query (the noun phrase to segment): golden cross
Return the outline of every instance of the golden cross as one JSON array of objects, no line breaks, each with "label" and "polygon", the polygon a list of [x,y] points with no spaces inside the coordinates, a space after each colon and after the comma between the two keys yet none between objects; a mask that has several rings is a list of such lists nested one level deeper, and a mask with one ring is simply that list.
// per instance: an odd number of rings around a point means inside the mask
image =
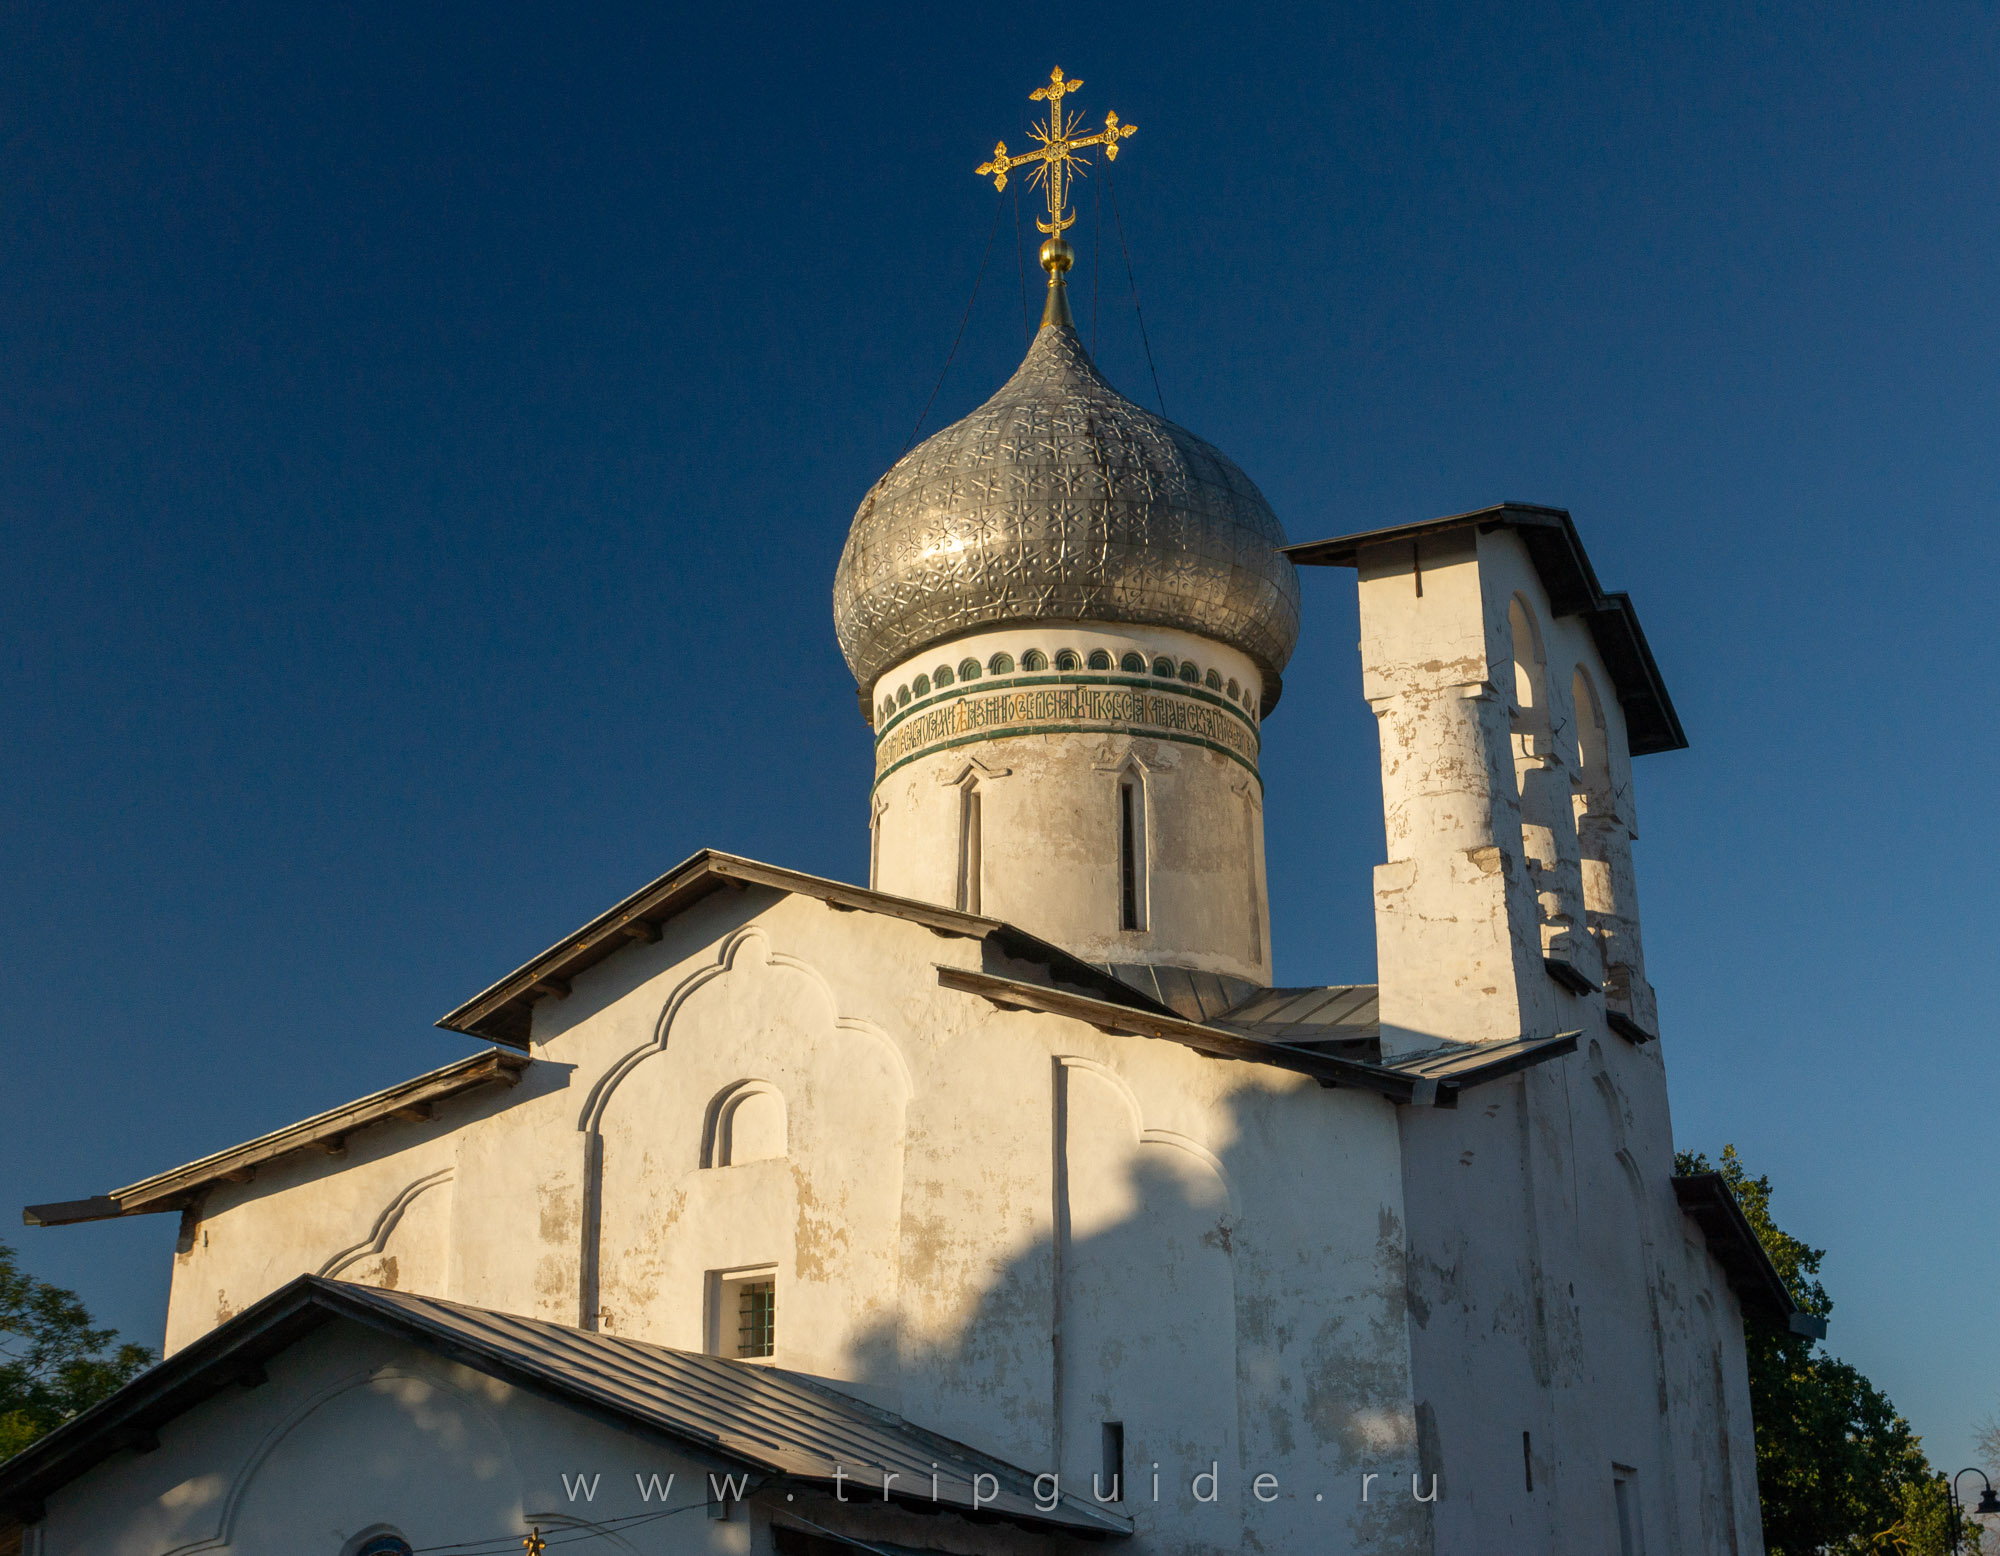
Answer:
[{"label": "golden cross", "polygon": [[991,160],[975,170],[977,176],[993,175],[996,190],[1004,190],[1009,170],[1030,163],[1038,163],[1030,181],[1044,187],[1049,207],[1049,220],[1037,220],[1038,229],[1059,239],[1063,230],[1075,222],[1074,214],[1065,209],[1070,182],[1089,161],[1075,153],[1084,148],[1102,145],[1107,162],[1116,159],[1119,141],[1134,134],[1135,126],[1120,123],[1115,112],[1107,112],[1104,130],[1084,137],[1075,134],[1081,115],[1062,111],[1061,98],[1082,88],[1082,80],[1066,80],[1059,66],[1052,73],[1049,84],[1031,93],[1031,100],[1049,103],[1047,121],[1030,127],[1030,134],[1040,143],[1037,149],[1018,155],[1009,154],[1004,141],[997,143]]},{"label": "golden cross", "polygon": [[539,1527],[534,1527],[527,1538],[523,1540],[522,1544],[529,1556],[540,1556],[547,1546],[547,1542],[540,1536]]}]

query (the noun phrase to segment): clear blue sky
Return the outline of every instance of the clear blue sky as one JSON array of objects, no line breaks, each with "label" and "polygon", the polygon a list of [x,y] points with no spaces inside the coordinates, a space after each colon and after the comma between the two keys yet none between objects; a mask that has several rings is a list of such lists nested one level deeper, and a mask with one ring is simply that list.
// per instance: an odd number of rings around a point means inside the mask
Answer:
[{"label": "clear blue sky", "polygon": [[[996,206],[972,165],[1028,122],[1027,92],[1058,62],[1085,81],[1082,108],[1137,123],[1116,186],[1168,412],[1233,454],[1300,540],[1518,499],[1571,507],[1606,585],[1633,593],[1694,745],[1640,763],[1640,887],[1680,1141],[1771,1174],[1783,1223],[1827,1252],[1833,1347],[1880,1383],[1953,1469],[2000,1398],[1995,1123],[1996,573],[2000,571],[2000,40],[1989,4],[1195,8],[1155,3],[1028,10],[824,7],[14,6],[0,27],[0,509],[9,600],[0,676],[0,903],[7,965],[0,1197],[7,1205],[101,1192],[459,1056],[436,1016],[703,844],[856,880],[865,875],[868,738],[832,637],[828,587],[853,507],[906,441],[958,325]],[[1266,741],[1276,949],[1284,982],[1372,977],[1368,871],[1381,847],[1373,728],[1359,697],[1351,576],[1309,574],[1304,637]],[[164,1217],[5,1236],[131,1335],[158,1338],[174,1223]],[[984,399],[1021,350],[1012,204],[932,427]],[[1099,243],[1087,184],[1074,292],[1112,378],[1142,400],[1150,383],[1116,242]]]}]

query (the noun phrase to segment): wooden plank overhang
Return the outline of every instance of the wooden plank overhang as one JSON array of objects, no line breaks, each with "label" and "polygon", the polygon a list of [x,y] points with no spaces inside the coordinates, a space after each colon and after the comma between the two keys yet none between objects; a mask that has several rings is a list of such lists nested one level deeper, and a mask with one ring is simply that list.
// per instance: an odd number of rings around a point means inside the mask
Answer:
[{"label": "wooden plank overhang", "polygon": [[1312,1077],[1324,1087],[1368,1090],[1399,1104],[1456,1108],[1460,1092],[1574,1050],[1579,1032],[1493,1045],[1464,1045],[1419,1056],[1406,1068],[1393,1062],[1373,1063],[1290,1045],[1175,1016],[1137,1009],[1072,992],[958,967],[938,965],[939,985],[980,997],[1001,1008],[1065,1016],[1105,1031],[1175,1042],[1211,1057],[1269,1065]]},{"label": "wooden plank overhang", "polygon": [[1824,1318],[1799,1309],[1723,1176],[1718,1172],[1674,1176],[1672,1183],[1679,1206],[1698,1226],[1746,1315],[1812,1338],[1824,1339],[1828,1329]]},{"label": "wooden plank overhang", "polygon": [[1151,1008],[1158,1003],[1104,971],[1008,923],[705,849],[624,900],[438,1021],[439,1027],[525,1050],[529,1046],[533,1006],[543,998],[566,998],[576,976],[633,943],[658,941],[667,921],[716,892],[758,886],[814,898],[837,910],[876,913],[920,925],[940,935],[991,941],[1007,955],[1044,964],[1064,980],[1100,990],[1105,997]]},{"label": "wooden plank overhang", "polygon": [[1281,548],[1296,566],[1357,566],[1363,549],[1466,528],[1515,530],[1528,550],[1557,616],[1581,615],[1587,623],[1625,714],[1630,754],[1635,756],[1686,748],[1688,741],[1628,594],[1603,591],[1567,510],[1507,501],[1478,510]]},{"label": "wooden plank overhang", "polygon": [[26,1206],[22,1221],[29,1226],[50,1226],[178,1210],[192,1202],[204,1189],[220,1181],[247,1181],[262,1165],[305,1150],[338,1154],[355,1131],[390,1120],[428,1118],[438,1102],[490,1084],[515,1085],[532,1060],[520,1055],[490,1049],[231,1148],[107,1194],[83,1200]]}]

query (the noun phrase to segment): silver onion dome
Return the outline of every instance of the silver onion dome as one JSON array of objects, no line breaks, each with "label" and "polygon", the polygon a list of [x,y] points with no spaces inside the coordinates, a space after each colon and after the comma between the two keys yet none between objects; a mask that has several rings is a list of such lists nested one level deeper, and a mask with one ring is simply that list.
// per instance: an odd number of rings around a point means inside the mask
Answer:
[{"label": "silver onion dome", "polygon": [[1206,441],[1124,399],[1101,375],[1075,332],[1057,278],[1044,321],[1018,371],[990,400],[901,459],[871,490],[852,523],[833,584],[836,631],[845,658],[865,693],[881,672],[931,644],[994,627],[1046,621],[1167,626],[1218,640],[1246,652],[1265,674],[1264,704],[1273,704],[1299,629],[1299,589],[1281,525],[1262,495],[1240,468]]}]

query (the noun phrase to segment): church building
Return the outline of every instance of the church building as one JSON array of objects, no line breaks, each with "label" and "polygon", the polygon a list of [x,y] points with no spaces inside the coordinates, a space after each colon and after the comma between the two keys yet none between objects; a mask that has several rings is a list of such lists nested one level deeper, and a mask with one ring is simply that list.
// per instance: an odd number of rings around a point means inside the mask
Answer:
[{"label": "church building", "polygon": [[[180,1217],[163,1362],[0,1468],[0,1511],[30,1556],[464,1556],[549,1548],[701,1556],[1346,1556],[1749,1556],[1762,1550],[1743,1326],[1807,1326],[1719,1178],[1676,1178],[1663,1053],[1635,894],[1635,758],[1687,743],[1630,599],[1602,588],[1568,512],[1515,504],[1293,545],[1253,481],[1222,451],[1117,393],[1083,347],[1066,301],[1063,184],[1084,145],[1114,156],[1130,125],[1077,135],[1056,72],[1040,149],[982,167],[998,181],[1030,161],[1050,189],[1046,309],[1020,368],[984,405],[902,457],[860,503],[833,583],[833,623],[874,742],[866,887],[700,851],[445,1016],[468,1057],[247,1143],[98,1196],[26,1209],[30,1226],[169,1212]],[[1373,875],[1378,981],[1275,988],[1259,749],[1294,662],[1302,566],[1349,569],[1359,590],[1361,687],[1378,724],[1385,846]]]}]

